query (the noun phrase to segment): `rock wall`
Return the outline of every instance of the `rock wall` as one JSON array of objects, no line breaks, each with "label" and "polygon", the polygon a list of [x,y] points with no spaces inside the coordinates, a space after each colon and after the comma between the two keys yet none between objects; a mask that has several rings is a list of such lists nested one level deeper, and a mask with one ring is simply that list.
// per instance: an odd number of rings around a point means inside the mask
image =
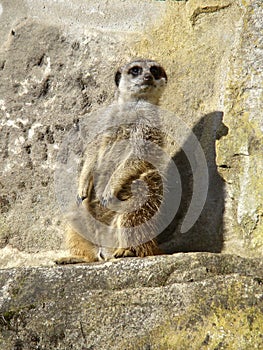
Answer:
[{"label": "rock wall", "polygon": [[152,57],[163,63],[167,70],[169,78],[169,84],[161,106],[168,109],[185,122],[197,136],[206,156],[209,173],[209,187],[206,203],[197,223],[187,232],[183,234],[178,230],[178,222],[182,221],[192,195],[191,170],[184,154],[178,150],[174,157],[183,179],[183,195],[181,212],[176,216],[174,222],[160,238],[165,252],[190,251],[231,252],[249,256],[258,256],[262,255],[262,137],[262,37],[262,1],[232,1],[222,0],[169,2],[149,1],[118,1],[111,5],[106,0],[95,5],[93,1],[63,2],[20,0],[19,12],[16,5],[7,1],[1,1],[1,31],[0,72],[1,154],[0,205],[1,209],[0,228],[1,266],[11,266],[36,263],[45,264],[55,257],[64,254],[63,247],[64,223],[55,197],[53,177],[57,154],[62,142],[69,130],[83,118],[89,118],[90,113],[111,102],[114,95],[114,72],[118,66],[133,57]]},{"label": "rock wall", "polygon": [[242,20],[242,25],[238,29],[239,34],[231,55],[229,62],[227,77],[224,83],[224,121],[229,130],[228,135],[219,141],[217,147],[217,161],[220,173],[226,184],[226,196],[225,226],[227,231],[225,243],[228,251],[235,252],[249,256],[253,256],[258,253],[263,254],[263,224],[262,220],[263,206],[263,190],[262,186],[263,172],[262,152],[263,148],[263,95],[262,91],[263,85],[262,80],[263,74],[263,42],[262,38],[263,28],[263,9],[262,2],[252,2],[247,5]]}]

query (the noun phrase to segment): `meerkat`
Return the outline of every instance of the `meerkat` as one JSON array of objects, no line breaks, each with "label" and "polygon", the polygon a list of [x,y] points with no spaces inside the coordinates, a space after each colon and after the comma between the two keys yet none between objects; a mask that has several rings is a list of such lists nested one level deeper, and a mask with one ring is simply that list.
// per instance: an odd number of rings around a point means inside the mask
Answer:
[{"label": "meerkat", "polygon": [[[155,112],[151,113],[151,106],[158,106],[161,97],[167,83],[167,76],[163,67],[154,60],[146,59],[137,59],[119,68],[115,75],[116,93],[115,100],[106,119],[117,121],[116,127],[110,129],[98,136],[91,148],[87,150],[83,166],[79,176],[78,193],[78,213],[74,214],[67,231],[66,240],[71,257],[63,259],[57,263],[92,262],[116,258],[137,256],[141,257],[162,254],[155,239],[145,231],[156,230],[150,224],[145,230],[145,224],[159,209],[162,200],[163,192],[162,179],[156,168],[147,160],[147,156],[156,157],[155,152],[148,149],[147,142],[154,143],[157,147],[162,147],[163,135],[159,128],[154,125],[151,117],[155,118]],[[88,212],[94,220],[94,227],[88,222],[90,234],[86,235],[84,231],[86,227],[81,220]],[[109,245],[106,241],[108,231],[115,243]],[[128,210],[120,211],[116,207],[128,204]],[[138,114],[135,106],[142,104]],[[97,122],[107,124],[105,119]],[[104,225],[97,229],[96,223]],[[140,196],[144,198],[140,204]]]}]

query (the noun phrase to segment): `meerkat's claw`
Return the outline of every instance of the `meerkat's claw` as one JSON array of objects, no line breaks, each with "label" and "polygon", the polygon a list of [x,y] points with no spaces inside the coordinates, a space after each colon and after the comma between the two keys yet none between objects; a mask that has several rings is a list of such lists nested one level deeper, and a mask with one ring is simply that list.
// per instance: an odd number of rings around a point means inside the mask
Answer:
[{"label": "meerkat's claw", "polygon": [[131,257],[136,257],[135,252],[130,249],[129,249],[120,248],[116,250],[113,254],[114,258],[118,258]]}]

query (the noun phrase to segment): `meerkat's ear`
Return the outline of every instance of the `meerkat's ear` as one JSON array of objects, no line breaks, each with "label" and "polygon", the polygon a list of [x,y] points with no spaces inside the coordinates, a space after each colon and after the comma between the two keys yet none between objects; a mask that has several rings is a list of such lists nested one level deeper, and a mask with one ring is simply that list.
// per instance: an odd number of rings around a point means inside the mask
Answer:
[{"label": "meerkat's ear", "polygon": [[115,81],[117,88],[119,85],[119,83],[121,78],[121,74],[122,74],[120,69],[116,72],[115,77]]}]

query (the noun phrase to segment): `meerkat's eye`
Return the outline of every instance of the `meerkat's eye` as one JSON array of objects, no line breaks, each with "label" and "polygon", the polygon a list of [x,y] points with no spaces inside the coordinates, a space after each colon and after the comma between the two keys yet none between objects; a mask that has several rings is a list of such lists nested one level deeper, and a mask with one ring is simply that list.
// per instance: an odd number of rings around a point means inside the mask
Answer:
[{"label": "meerkat's eye", "polygon": [[130,74],[134,76],[135,77],[142,74],[142,68],[138,66],[133,66],[135,67],[130,68],[128,72],[128,74]]},{"label": "meerkat's eye", "polygon": [[152,66],[150,69],[150,71],[156,80],[163,78],[165,78],[167,81],[167,77],[165,72],[162,67],[156,66]]}]

